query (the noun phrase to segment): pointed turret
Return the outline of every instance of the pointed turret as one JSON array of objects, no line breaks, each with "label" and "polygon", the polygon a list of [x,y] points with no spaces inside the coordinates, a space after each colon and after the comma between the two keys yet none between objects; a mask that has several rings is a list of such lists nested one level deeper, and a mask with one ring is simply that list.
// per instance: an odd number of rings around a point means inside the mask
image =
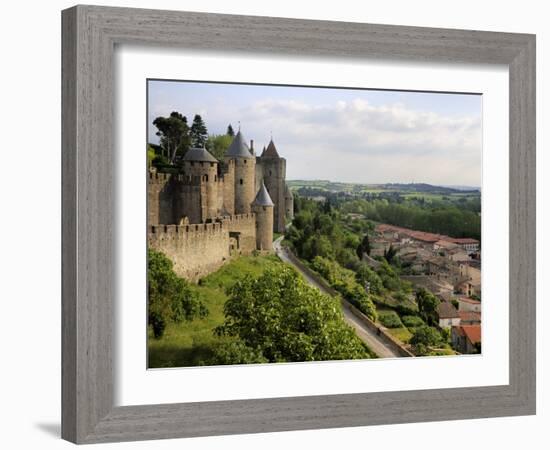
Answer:
[{"label": "pointed turret", "polygon": [[253,205],[262,206],[274,206],[274,204],[264,183],[262,182],[260,189],[259,189],[257,194],[253,203]]},{"label": "pointed turret", "polygon": [[250,207],[255,195],[255,173],[256,157],[252,155],[240,130],[239,130],[229,147],[225,155],[225,161],[234,165],[234,210],[235,214],[243,214],[250,213]]},{"label": "pointed turret", "polygon": [[243,158],[252,158],[254,157],[251,153],[242,134],[240,129],[233,139],[227,151],[226,152],[225,156],[231,158],[236,158],[238,157]]},{"label": "pointed turret", "polygon": [[263,182],[252,205],[252,210],[256,215],[256,241],[257,249],[261,251],[272,251],[273,233],[273,218],[274,204]]},{"label": "pointed turret", "polygon": [[266,150],[262,153],[262,157],[269,158],[280,158],[272,138],[268,145]]}]

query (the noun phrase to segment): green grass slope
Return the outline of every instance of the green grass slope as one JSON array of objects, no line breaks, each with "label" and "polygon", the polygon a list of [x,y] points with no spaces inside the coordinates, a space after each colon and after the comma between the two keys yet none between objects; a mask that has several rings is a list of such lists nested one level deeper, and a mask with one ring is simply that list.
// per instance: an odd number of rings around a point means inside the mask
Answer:
[{"label": "green grass slope", "polygon": [[233,260],[214,273],[202,279],[200,285],[194,285],[193,288],[203,300],[209,311],[209,315],[203,319],[196,319],[190,322],[185,322],[178,324],[168,324],[163,337],[159,339],[154,339],[151,328],[148,331],[148,368],[185,367],[199,365],[200,361],[209,357],[216,346],[231,338],[214,336],[213,330],[224,321],[223,307],[227,297],[225,293],[227,288],[233,285],[237,279],[247,274],[259,276],[268,268],[278,264],[282,264],[276,256],[257,256],[241,257]]}]

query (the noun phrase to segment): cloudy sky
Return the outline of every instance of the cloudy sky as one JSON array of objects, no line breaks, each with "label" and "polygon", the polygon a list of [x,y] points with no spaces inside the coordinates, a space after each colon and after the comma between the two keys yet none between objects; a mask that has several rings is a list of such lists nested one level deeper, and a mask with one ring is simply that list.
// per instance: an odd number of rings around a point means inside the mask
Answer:
[{"label": "cloudy sky", "polygon": [[237,131],[240,121],[241,131],[247,140],[253,139],[258,154],[272,136],[280,155],[287,159],[287,179],[326,179],[334,181],[369,183],[396,183],[422,182],[431,184],[481,186],[481,96],[476,95],[298,87],[162,81],[148,81],[148,142],[158,142],[152,122],[157,116],[167,116],[174,110],[188,117],[190,124],[195,113],[201,114],[210,134],[223,134],[230,122]]}]

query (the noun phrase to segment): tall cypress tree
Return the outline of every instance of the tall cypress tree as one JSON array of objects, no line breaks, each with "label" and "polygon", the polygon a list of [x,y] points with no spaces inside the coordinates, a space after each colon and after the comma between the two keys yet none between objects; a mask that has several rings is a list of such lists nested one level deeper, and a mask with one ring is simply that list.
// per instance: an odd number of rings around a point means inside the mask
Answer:
[{"label": "tall cypress tree", "polygon": [[194,147],[201,147],[205,146],[208,136],[207,128],[202,118],[199,114],[196,114],[193,119],[193,123],[191,126],[190,132],[191,142]]},{"label": "tall cypress tree", "polygon": [[231,124],[229,124],[227,128],[226,134],[232,137],[235,136],[234,130]]}]

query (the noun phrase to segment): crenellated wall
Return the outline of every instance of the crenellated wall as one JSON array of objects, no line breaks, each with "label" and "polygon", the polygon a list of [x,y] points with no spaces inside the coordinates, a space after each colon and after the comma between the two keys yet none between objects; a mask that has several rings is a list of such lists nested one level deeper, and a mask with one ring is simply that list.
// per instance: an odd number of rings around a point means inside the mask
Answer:
[{"label": "crenellated wall", "polygon": [[229,259],[229,234],[221,222],[179,226],[175,225],[149,226],[148,231],[148,243],[149,247],[162,252],[174,263],[174,271],[180,276],[192,281],[196,281],[201,277],[216,270]]},{"label": "crenellated wall", "polygon": [[173,213],[173,202],[172,175],[163,173],[150,173],[148,175],[147,200],[148,225],[168,224],[175,223],[175,219]]},{"label": "crenellated wall", "polygon": [[222,217],[213,222],[187,225],[156,225],[148,227],[148,246],[163,253],[171,259],[174,264],[174,270],[178,275],[194,282],[222,266],[231,256],[251,254],[256,248],[256,218],[254,214],[246,214]]},{"label": "crenellated wall", "polygon": [[226,216],[219,219],[230,234],[237,239],[239,252],[241,254],[251,254],[256,248],[256,219],[255,214],[251,213],[246,214],[241,214],[230,216]]}]

